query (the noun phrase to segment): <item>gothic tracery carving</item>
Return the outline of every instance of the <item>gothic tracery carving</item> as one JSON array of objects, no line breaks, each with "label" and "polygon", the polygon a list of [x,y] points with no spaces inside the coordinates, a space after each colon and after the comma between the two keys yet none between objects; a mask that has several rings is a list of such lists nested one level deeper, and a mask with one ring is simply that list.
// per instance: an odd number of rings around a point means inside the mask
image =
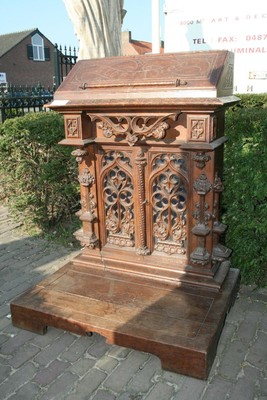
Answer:
[{"label": "gothic tracery carving", "polygon": [[124,152],[110,151],[103,155],[102,161],[103,185],[103,197],[105,208],[106,223],[105,224],[107,232],[107,242],[114,245],[132,247],[135,245],[134,239],[134,218],[133,195],[134,190],[131,172],[132,168],[129,157]]},{"label": "gothic tracery carving", "polygon": [[173,114],[165,115],[160,117],[150,116],[129,116],[125,115],[121,116],[108,116],[100,114],[90,114],[91,121],[100,121],[99,128],[103,131],[103,135],[107,138],[109,138],[114,135],[115,136],[124,136],[129,145],[132,146],[141,139],[146,139],[152,137],[157,140],[161,140],[166,136],[166,132],[169,128],[169,124],[165,121],[169,119],[175,120],[177,118],[177,114]]},{"label": "gothic tracery carving", "polygon": [[170,254],[184,254],[186,250],[186,232],[187,188],[186,180],[181,172],[185,173],[186,168],[185,159],[176,154],[160,154],[153,159],[154,175],[152,181],[152,196],[151,200],[153,209],[153,230],[155,246],[155,250]]}]

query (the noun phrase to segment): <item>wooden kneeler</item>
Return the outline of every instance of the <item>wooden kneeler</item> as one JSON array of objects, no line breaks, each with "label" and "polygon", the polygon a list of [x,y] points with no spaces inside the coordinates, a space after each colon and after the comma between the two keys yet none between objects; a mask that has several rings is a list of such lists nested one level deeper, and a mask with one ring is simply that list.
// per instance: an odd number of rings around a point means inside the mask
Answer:
[{"label": "wooden kneeler", "polygon": [[81,209],[78,214],[83,227],[74,234],[84,247],[79,255],[56,272],[16,299],[11,304],[12,321],[15,326],[44,334],[48,325],[80,334],[96,332],[106,337],[107,342],[151,353],[159,357],[164,369],[206,380],[213,362],[226,315],[234,300],[239,287],[239,271],[230,267],[230,250],[219,242],[227,227],[220,220],[220,200],[223,187],[221,179],[223,162],[224,126],[225,109],[239,100],[232,95],[233,77],[233,55],[226,51],[201,52],[121,57],[79,61],[58,89],[49,108],[64,114],[66,138],[60,143],[76,147],[72,154],[77,159],[81,198]]}]

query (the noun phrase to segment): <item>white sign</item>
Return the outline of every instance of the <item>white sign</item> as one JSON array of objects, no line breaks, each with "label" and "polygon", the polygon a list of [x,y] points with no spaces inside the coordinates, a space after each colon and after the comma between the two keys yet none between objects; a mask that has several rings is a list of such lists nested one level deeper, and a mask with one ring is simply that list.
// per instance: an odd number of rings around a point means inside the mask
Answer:
[{"label": "white sign", "polygon": [[215,3],[214,0],[205,0],[201,2],[197,2],[194,0],[165,0],[165,52],[212,50],[227,50],[232,51],[235,55],[234,84],[235,92],[240,93],[252,92],[257,93],[267,92],[267,78],[265,72],[267,69],[267,3],[260,0],[253,0],[253,2],[248,2],[238,3],[231,0],[226,0]]},{"label": "white sign", "polygon": [[6,77],[6,73],[4,73],[0,72],[0,84],[6,84],[7,82]]}]

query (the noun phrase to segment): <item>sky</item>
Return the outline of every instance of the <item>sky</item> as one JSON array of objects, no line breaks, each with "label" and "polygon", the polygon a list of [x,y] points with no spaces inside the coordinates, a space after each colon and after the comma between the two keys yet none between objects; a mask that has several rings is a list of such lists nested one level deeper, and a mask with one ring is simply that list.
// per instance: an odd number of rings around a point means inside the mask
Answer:
[{"label": "sky", "polygon": [[[78,47],[78,41],[75,35],[73,27],[66,10],[63,0],[0,0],[1,17],[0,20],[0,35],[15,32],[37,28],[43,34],[53,43],[64,46]],[[122,30],[128,30],[132,32],[132,39],[147,41],[151,42],[152,33],[151,20],[151,0],[124,0],[124,7],[127,11],[123,25]],[[164,0],[161,0],[161,11],[163,7]],[[162,13],[162,22],[163,24],[163,10]]]}]

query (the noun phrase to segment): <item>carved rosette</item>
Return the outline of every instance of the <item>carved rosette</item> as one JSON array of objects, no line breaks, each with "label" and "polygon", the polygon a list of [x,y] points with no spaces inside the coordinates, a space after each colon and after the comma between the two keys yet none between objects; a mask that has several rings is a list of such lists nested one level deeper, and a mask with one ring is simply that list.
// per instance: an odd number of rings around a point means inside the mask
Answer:
[{"label": "carved rosette", "polygon": [[186,238],[187,234],[186,225],[187,201],[186,161],[182,156],[175,154],[160,154],[155,157],[152,163],[153,169],[153,178],[151,179],[152,193],[151,201],[153,209],[153,221],[154,249],[157,251],[166,253],[170,255],[177,254],[185,254],[186,250]]},{"label": "carved rosette", "polygon": [[193,185],[195,191],[199,197],[199,201],[196,205],[196,209],[192,216],[197,220],[197,224],[193,227],[192,232],[194,235],[198,237],[198,245],[190,255],[190,259],[192,263],[203,266],[209,263],[210,259],[210,255],[206,248],[206,236],[210,233],[210,229],[208,226],[208,222],[211,218],[211,213],[207,212],[208,208],[208,204],[205,202],[205,198],[208,193],[212,190],[212,184],[208,181],[207,177],[203,172],[196,180]]},{"label": "carved rosette", "polygon": [[157,140],[163,139],[166,135],[167,130],[169,129],[169,124],[165,121],[169,119],[176,120],[178,114],[170,114],[163,116],[159,117],[155,116],[129,116],[125,115],[119,116],[108,116],[101,114],[88,114],[92,121],[99,121],[99,128],[103,131],[103,135],[107,138],[110,138],[112,136],[120,136],[124,137],[130,146],[134,146],[140,139],[146,139],[152,137]]}]

